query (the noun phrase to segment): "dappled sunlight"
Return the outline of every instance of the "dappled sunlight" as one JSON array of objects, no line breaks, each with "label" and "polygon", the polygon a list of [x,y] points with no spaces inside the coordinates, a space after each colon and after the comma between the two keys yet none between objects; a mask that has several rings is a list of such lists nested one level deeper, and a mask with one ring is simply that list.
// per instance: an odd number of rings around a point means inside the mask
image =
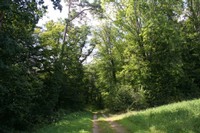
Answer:
[{"label": "dappled sunlight", "polygon": [[83,129],[78,132],[80,133],[91,133],[88,131],[86,131]]},{"label": "dappled sunlight", "polygon": [[[115,132],[120,133],[128,133],[127,130],[118,123],[111,119],[105,114],[107,112],[101,113],[103,112],[96,114],[94,115],[98,117],[98,119],[94,122],[97,124],[100,131],[100,133],[117,133]],[[97,132],[92,132],[95,133]]]},{"label": "dappled sunlight", "polygon": [[129,130],[132,132],[137,133],[143,133],[141,132],[150,133],[192,133],[199,132],[200,130],[200,118],[199,120],[200,114],[199,115],[200,108],[199,110],[200,104],[200,100],[192,100],[194,101],[182,102],[173,104],[150,109],[136,113],[136,112],[126,117],[121,117],[123,118],[118,120],[118,121]]},{"label": "dappled sunlight", "polygon": [[58,122],[45,127],[41,129],[34,133],[91,133],[92,125],[92,113],[88,112],[75,112],[77,113],[73,113],[63,116],[63,119]]},{"label": "dappled sunlight", "polygon": [[136,114],[136,112],[134,111],[130,112],[129,112],[122,114],[115,115],[111,115],[107,118],[106,119],[108,120],[115,121],[123,119],[131,116]]},{"label": "dappled sunlight", "polygon": [[163,133],[163,132],[155,128],[157,127],[153,126],[151,127],[150,128],[149,133]]}]

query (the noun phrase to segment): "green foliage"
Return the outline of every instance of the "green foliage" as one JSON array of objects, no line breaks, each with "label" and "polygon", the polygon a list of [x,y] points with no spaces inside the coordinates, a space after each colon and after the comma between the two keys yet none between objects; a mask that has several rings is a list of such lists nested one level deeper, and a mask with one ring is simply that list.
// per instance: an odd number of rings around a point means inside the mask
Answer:
[{"label": "green foliage", "polygon": [[[47,99],[51,99],[52,104],[48,104],[51,110],[62,108],[69,109],[79,109],[85,104],[84,101],[85,97],[83,96],[85,89],[83,86],[84,85],[83,78],[84,73],[83,71],[82,62],[89,56],[85,54],[84,48],[87,42],[87,37],[90,31],[87,26],[76,27],[71,26],[68,32],[68,40],[62,44],[62,36],[64,29],[64,25],[63,21],[57,22],[50,21],[45,25],[46,29],[45,31],[36,31],[35,33],[39,39],[39,43],[38,47],[41,47],[42,58],[39,65],[38,70],[42,72],[45,77],[44,78],[45,87],[44,90],[48,92],[47,95]],[[61,45],[65,45],[64,50],[62,49]]]},{"label": "green foliage", "polygon": [[[39,18],[40,18],[45,11],[44,3],[42,0],[37,2],[33,1],[17,1],[8,1],[4,3],[7,8],[0,8],[0,76],[0,132],[13,132],[17,130],[21,131],[33,128],[37,124],[54,122],[54,113],[61,108],[69,109],[69,110],[82,108],[85,104],[83,75],[84,75],[82,64],[89,54],[84,52],[83,50],[87,43],[87,37],[90,31],[88,26],[76,27],[72,25],[68,33],[69,39],[62,45],[66,45],[64,53],[65,57],[61,59],[60,57],[61,49],[61,43],[64,29],[64,25],[62,21],[56,23],[51,21],[46,24],[44,29],[35,28]],[[59,4],[60,1],[54,1],[54,4]],[[89,51],[89,53],[92,51],[92,46]]]},{"label": "green foliage", "polygon": [[105,104],[111,111],[118,112],[122,111],[135,109],[136,110],[141,109],[146,107],[147,105],[145,97],[145,93],[144,90],[136,90],[130,86],[126,85],[121,85],[113,95],[108,95],[105,100]]},{"label": "green foliage", "polygon": [[87,64],[89,65],[84,65],[84,72],[85,70],[83,82],[84,82],[84,89],[85,101],[87,105],[92,106],[98,109],[102,109],[104,106],[101,92],[100,88],[98,88],[96,80],[98,79],[97,76],[98,78],[97,74],[97,70],[96,67],[91,64]]},{"label": "green foliage", "polygon": [[[42,82],[38,81],[38,77],[32,72],[31,60],[30,55],[34,52],[31,51],[33,44],[33,38],[32,36],[33,30],[39,18],[41,12],[40,6],[37,7],[37,3],[31,2],[12,1],[8,1],[4,4],[9,4],[9,8],[1,8],[1,15],[0,40],[0,76],[1,74],[0,81],[0,96],[1,94],[0,103],[0,132],[10,132],[15,129],[20,130],[28,129],[35,121],[30,117],[35,116],[32,111],[37,103],[33,102],[38,94],[36,90],[42,87]],[[33,12],[38,12],[34,14]]]},{"label": "green foliage", "polygon": [[133,115],[127,117],[118,121],[124,126],[131,132],[142,133],[140,132],[151,133],[169,133],[167,132],[174,133],[179,133],[185,132],[183,133],[193,132],[195,133],[199,131],[199,127],[200,123],[199,118],[199,112],[200,100],[195,100],[191,101],[187,101],[179,103],[171,104],[164,106],[159,107],[157,108],[153,108],[143,111],[137,113]]},{"label": "green foliage", "polygon": [[77,112],[73,113],[65,114],[61,115],[61,117],[62,119],[58,121],[57,122],[42,128],[34,132],[35,133],[91,133],[92,129],[92,113],[90,112]]},{"label": "green foliage", "polygon": [[[99,42],[99,55],[97,64],[99,68],[99,80],[97,81],[102,89],[102,95],[111,100],[105,100],[108,101],[112,101],[114,94],[119,86],[124,85],[129,85],[136,90],[136,92],[142,88],[146,92],[145,95],[148,105],[152,106],[156,106],[165,104],[186,99],[197,98],[199,97],[199,74],[199,44],[199,34],[197,22],[199,22],[199,9],[196,9],[200,2],[177,0],[179,1],[164,1],[160,0],[156,1],[139,1],[133,0],[131,1],[122,1],[118,2],[108,1],[104,1],[104,8],[110,4],[116,9],[114,14],[112,14],[115,22],[106,27],[100,27],[100,35],[97,34]],[[112,84],[115,78],[109,75],[112,75],[112,71],[115,71],[117,84]],[[109,65],[109,61],[113,61],[115,65],[113,67]],[[122,103],[116,102],[117,109]],[[122,101],[124,100],[116,98],[114,101]],[[120,51],[115,49],[120,47]],[[119,33],[114,32],[115,30]]]}]

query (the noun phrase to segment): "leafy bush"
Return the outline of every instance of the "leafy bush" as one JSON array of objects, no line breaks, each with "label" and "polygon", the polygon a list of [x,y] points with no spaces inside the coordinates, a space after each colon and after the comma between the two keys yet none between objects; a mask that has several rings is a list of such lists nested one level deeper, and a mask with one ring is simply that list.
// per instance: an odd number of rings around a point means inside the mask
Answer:
[{"label": "leafy bush", "polygon": [[144,94],[145,94],[145,91],[141,89],[137,90],[137,91],[130,86],[128,85],[121,85],[117,90],[117,92],[111,95],[111,94],[107,96],[105,101],[107,106],[110,110],[115,112],[129,110],[133,110],[133,109],[137,110],[143,108],[145,108],[147,106]]}]

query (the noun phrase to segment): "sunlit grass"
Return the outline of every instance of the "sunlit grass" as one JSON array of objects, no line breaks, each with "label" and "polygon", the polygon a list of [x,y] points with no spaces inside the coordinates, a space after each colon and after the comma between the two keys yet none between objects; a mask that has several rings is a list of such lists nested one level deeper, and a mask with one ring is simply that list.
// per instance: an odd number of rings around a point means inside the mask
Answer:
[{"label": "sunlit grass", "polygon": [[76,113],[71,113],[63,116],[62,120],[61,120],[57,122],[42,128],[36,131],[35,133],[91,133],[92,131],[92,113],[88,112],[74,112]]},{"label": "sunlit grass", "polygon": [[[186,101],[167,105],[149,109],[143,111],[135,112],[130,112],[119,115],[115,114],[116,115],[111,115],[107,118],[103,117],[101,113],[97,114],[99,119],[97,120],[101,133],[112,133],[114,132],[110,125],[107,121],[117,121],[123,126],[131,133],[200,133],[200,100],[193,100],[191,101]],[[92,113],[88,112],[77,112],[69,114],[63,116],[63,119],[55,123],[40,129],[35,132],[36,133],[92,133]]]},{"label": "sunlit grass", "polygon": [[200,100],[195,100],[191,101],[187,101],[168,105],[167,105],[156,108],[152,108],[144,111],[138,112],[131,112],[115,117],[117,118],[111,118],[116,120],[132,133],[132,132],[137,133],[199,133],[200,131]]},{"label": "sunlit grass", "polygon": [[104,118],[111,121],[115,121],[120,120],[122,119],[133,115],[137,113],[134,111],[130,111],[132,112],[129,112],[121,114],[110,114],[108,118]]}]

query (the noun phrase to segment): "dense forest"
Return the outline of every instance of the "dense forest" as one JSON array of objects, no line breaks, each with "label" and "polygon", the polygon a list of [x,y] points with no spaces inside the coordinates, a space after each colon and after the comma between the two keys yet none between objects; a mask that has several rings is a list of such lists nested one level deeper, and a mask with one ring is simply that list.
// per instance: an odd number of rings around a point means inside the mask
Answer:
[{"label": "dense forest", "polygon": [[[92,106],[100,109],[105,108],[115,112],[130,110],[137,110],[200,97],[200,0],[126,0],[78,1],[69,0],[65,1],[65,5],[61,5],[60,0],[50,0],[55,9],[62,11],[62,6],[68,6],[68,11],[66,14],[66,19],[61,19],[55,22],[51,21],[47,22],[43,27],[37,25],[38,21],[44,16],[48,8],[45,4],[43,0],[0,0],[0,133],[19,131],[30,129],[39,124],[44,123],[50,123],[56,120],[59,110],[66,110],[71,111],[84,109],[85,107]],[[88,14],[92,15],[99,23],[95,26],[91,26],[88,21]]]}]

